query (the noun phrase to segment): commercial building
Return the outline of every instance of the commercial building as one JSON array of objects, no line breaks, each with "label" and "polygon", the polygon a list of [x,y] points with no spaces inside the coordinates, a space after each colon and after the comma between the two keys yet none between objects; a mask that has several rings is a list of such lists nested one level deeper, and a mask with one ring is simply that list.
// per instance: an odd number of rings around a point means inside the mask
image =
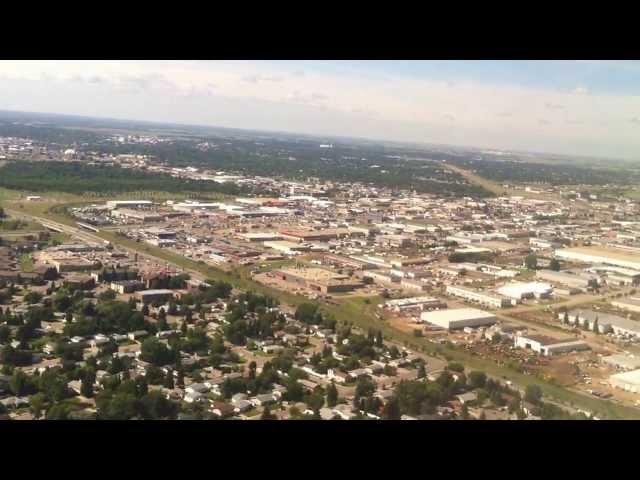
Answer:
[{"label": "commercial building", "polygon": [[[590,330],[594,330],[597,319],[598,332],[605,333],[611,332],[617,335],[629,337],[640,337],[640,322],[615,315],[609,314],[602,312],[596,312],[592,310],[573,310],[566,313],[567,319],[571,324],[582,326],[586,323]],[[559,312],[558,317],[561,321],[565,318],[565,313]]]},{"label": "commercial building", "polygon": [[598,263],[623,267],[640,270],[640,255],[632,251],[620,248],[592,246],[590,247],[582,247],[568,248],[555,250],[555,257],[562,259],[572,261],[588,263]]},{"label": "commercial building", "polygon": [[548,298],[553,292],[553,287],[547,283],[535,282],[512,282],[497,289],[497,292],[502,295],[519,301],[528,298]]},{"label": "commercial building", "polygon": [[610,366],[620,370],[628,371],[633,370],[640,369],[640,358],[626,355],[624,354],[614,354],[602,358],[602,362]]},{"label": "commercial building", "polygon": [[502,308],[510,306],[514,303],[511,299],[488,292],[479,291],[460,286],[452,285],[448,285],[446,288],[446,293],[470,301],[476,302],[487,307],[498,308]]},{"label": "commercial building", "polygon": [[168,289],[151,289],[139,291],[135,293],[136,298],[137,298],[145,304],[156,302],[163,302],[173,298],[174,292]]},{"label": "commercial building", "polygon": [[144,200],[115,200],[106,202],[107,206],[114,209],[121,208],[134,208],[147,207],[152,205],[153,203],[152,201]]},{"label": "commercial building", "polygon": [[615,299],[611,301],[611,305],[617,308],[633,312],[637,312],[640,313],[640,297],[627,297],[620,299]]},{"label": "commercial building", "polygon": [[239,234],[239,237],[245,240],[252,242],[256,242],[277,241],[282,239],[281,235],[275,232],[251,232],[249,233],[245,233]]},{"label": "commercial building", "polygon": [[575,274],[566,272],[543,269],[536,272],[536,278],[557,284],[565,285],[574,288],[585,289],[598,287],[598,277],[584,273],[577,273]]},{"label": "commercial building", "polygon": [[298,255],[302,252],[306,252],[311,250],[311,245],[304,243],[298,243],[290,241],[284,240],[268,241],[263,242],[263,245],[268,248],[270,248],[288,255]]},{"label": "commercial building", "polygon": [[111,216],[125,219],[138,221],[144,223],[158,222],[163,220],[164,216],[160,213],[142,210],[136,210],[128,208],[122,208],[118,209],[111,210]]},{"label": "commercial building", "polygon": [[447,304],[435,297],[423,296],[418,297],[413,297],[400,299],[390,300],[383,304],[384,307],[394,310],[402,310],[412,308],[428,309],[445,308]]},{"label": "commercial building", "polygon": [[301,285],[307,288],[325,293],[340,292],[347,292],[365,286],[361,281],[328,270],[317,268],[292,268],[288,269],[281,269],[274,272],[275,275],[283,280]]},{"label": "commercial building", "polygon": [[590,349],[589,345],[585,342],[581,340],[559,339],[543,335],[525,335],[521,334],[514,337],[514,345],[519,348],[528,349],[545,356],[550,356],[562,353],[577,351],[581,351]]},{"label": "commercial building", "polygon": [[592,265],[588,270],[600,274],[606,275],[607,284],[614,285],[626,286],[629,285],[640,285],[640,271],[635,270],[628,268],[605,265]]},{"label": "commercial building", "polygon": [[115,281],[110,283],[110,289],[120,294],[131,293],[140,290],[144,289],[144,285],[142,282],[135,280],[123,280],[121,281]]},{"label": "commercial building", "polygon": [[317,241],[326,241],[349,236],[364,236],[364,234],[360,232],[352,231],[346,228],[334,228],[336,229],[310,230],[284,229],[279,232],[283,238],[294,241],[302,242]]},{"label": "commercial building", "polygon": [[610,384],[614,387],[630,392],[635,393],[640,393],[640,369],[627,372],[612,375],[609,379]]},{"label": "commercial building", "polygon": [[485,311],[473,308],[461,308],[457,309],[453,309],[425,312],[421,313],[421,320],[428,323],[450,330],[461,329],[467,327],[475,327],[491,325],[495,324],[497,320],[495,315]]},{"label": "commercial building", "polygon": [[405,290],[415,292],[419,292],[427,290],[429,288],[427,284],[418,279],[402,278],[400,281],[400,286]]}]

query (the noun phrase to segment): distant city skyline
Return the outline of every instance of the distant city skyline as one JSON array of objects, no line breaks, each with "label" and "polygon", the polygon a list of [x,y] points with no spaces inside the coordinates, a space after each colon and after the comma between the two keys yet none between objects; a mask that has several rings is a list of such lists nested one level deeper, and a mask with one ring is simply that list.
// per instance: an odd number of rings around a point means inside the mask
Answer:
[{"label": "distant city skyline", "polygon": [[373,139],[627,159],[640,158],[640,61],[0,61],[0,109],[197,125]]}]

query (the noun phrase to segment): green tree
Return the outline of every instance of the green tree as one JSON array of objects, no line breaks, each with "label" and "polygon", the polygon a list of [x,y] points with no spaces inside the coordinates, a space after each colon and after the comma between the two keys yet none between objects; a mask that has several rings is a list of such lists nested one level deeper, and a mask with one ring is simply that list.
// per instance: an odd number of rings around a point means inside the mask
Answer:
[{"label": "green tree", "polygon": [[525,390],[524,400],[537,406],[541,402],[542,396],[542,391],[539,385],[528,385]]},{"label": "green tree", "polygon": [[34,392],[36,390],[32,380],[27,374],[20,370],[15,370],[12,376],[9,381],[9,387],[12,393],[17,396],[24,396]]},{"label": "green tree", "polygon": [[549,268],[554,271],[559,271],[561,267],[559,260],[555,258],[552,258],[549,264]]},{"label": "green tree", "polygon": [[93,397],[93,386],[95,382],[95,371],[89,368],[84,374],[81,380],[81,395],[87,398]]},{"label": "green tree", "polygon": [[44,409],[45,399],[44,395],[42,393],[38,393],[30,397],[30,409],[35,418],[38,419],[40,418],[42,414]]},{"label": "green tree", "polygon": [[145,361],[157,366],[162,366],[173,363],[175,360],[175,355],[165,344],[161,342],[155,337],[149,337],[142,342],[141,349],[141,358]]},{"label": "green tree", "polygon": [[46,417],[47,420],[68,420],[69,416],[69,407],[64,404],[56,403],[47,410]]},{"label": "green tree", "polygon": [[525,261],[524,262],[527,269],[531,270],[535,270],[537,267],[537,256],[534,254],[530,254],[525,257]]},{"label": "green tree", "polygon": [[262,421],[263,420],[277,420],[277,418],[273,413],[272,415],[269,405],[265,406],[261,416]]},{"label": "green tree", "polygon": [[337,405],[338,399],[338,392],[334,382],[332,381],[330,385],[327,388],[327,406],[331,408],[335,407]]},{"label": "green tree", "polygon": [[468,382],[469,386],[474,389],[479,388],[484,388],[486,383],[487,377],[485,373],[480,371],[473,371],[469,373]]},{"label": "green tree", "polygon": [[389,399],[389,401],[384,405],[383,409],[382,418],[385,420],[401,420],[401,413],[400,404],[397,398],[394,396]]}]

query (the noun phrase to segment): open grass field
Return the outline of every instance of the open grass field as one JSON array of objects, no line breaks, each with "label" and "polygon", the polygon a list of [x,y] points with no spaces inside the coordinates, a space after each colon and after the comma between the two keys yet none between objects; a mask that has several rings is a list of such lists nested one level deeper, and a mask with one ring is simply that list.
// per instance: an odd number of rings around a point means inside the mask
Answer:
[{"label": "open grass field", "polygon": [[443,165],[450,170],[461,175],[468,181],[473,184],[475,184],[499,196],[507,194],[507,190],[497,183],[475,174],[469,171],[447,163],[443,163]]}]

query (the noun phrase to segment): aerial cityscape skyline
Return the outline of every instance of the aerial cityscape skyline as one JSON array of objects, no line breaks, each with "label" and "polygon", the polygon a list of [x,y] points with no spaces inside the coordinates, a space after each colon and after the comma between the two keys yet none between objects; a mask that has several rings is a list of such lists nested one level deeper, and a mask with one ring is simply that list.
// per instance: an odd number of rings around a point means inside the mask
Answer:
[{"label": "aerial cityscape skyline", "polygon": [[18,61],[1,61],[0,66],[0,88],[11,94],[0,99],[0,109],[77,115],[310,134],[438,144],[612,158],[635,159],[640,151],[640,62],[630,61],[335,61],[123,61]]}]

